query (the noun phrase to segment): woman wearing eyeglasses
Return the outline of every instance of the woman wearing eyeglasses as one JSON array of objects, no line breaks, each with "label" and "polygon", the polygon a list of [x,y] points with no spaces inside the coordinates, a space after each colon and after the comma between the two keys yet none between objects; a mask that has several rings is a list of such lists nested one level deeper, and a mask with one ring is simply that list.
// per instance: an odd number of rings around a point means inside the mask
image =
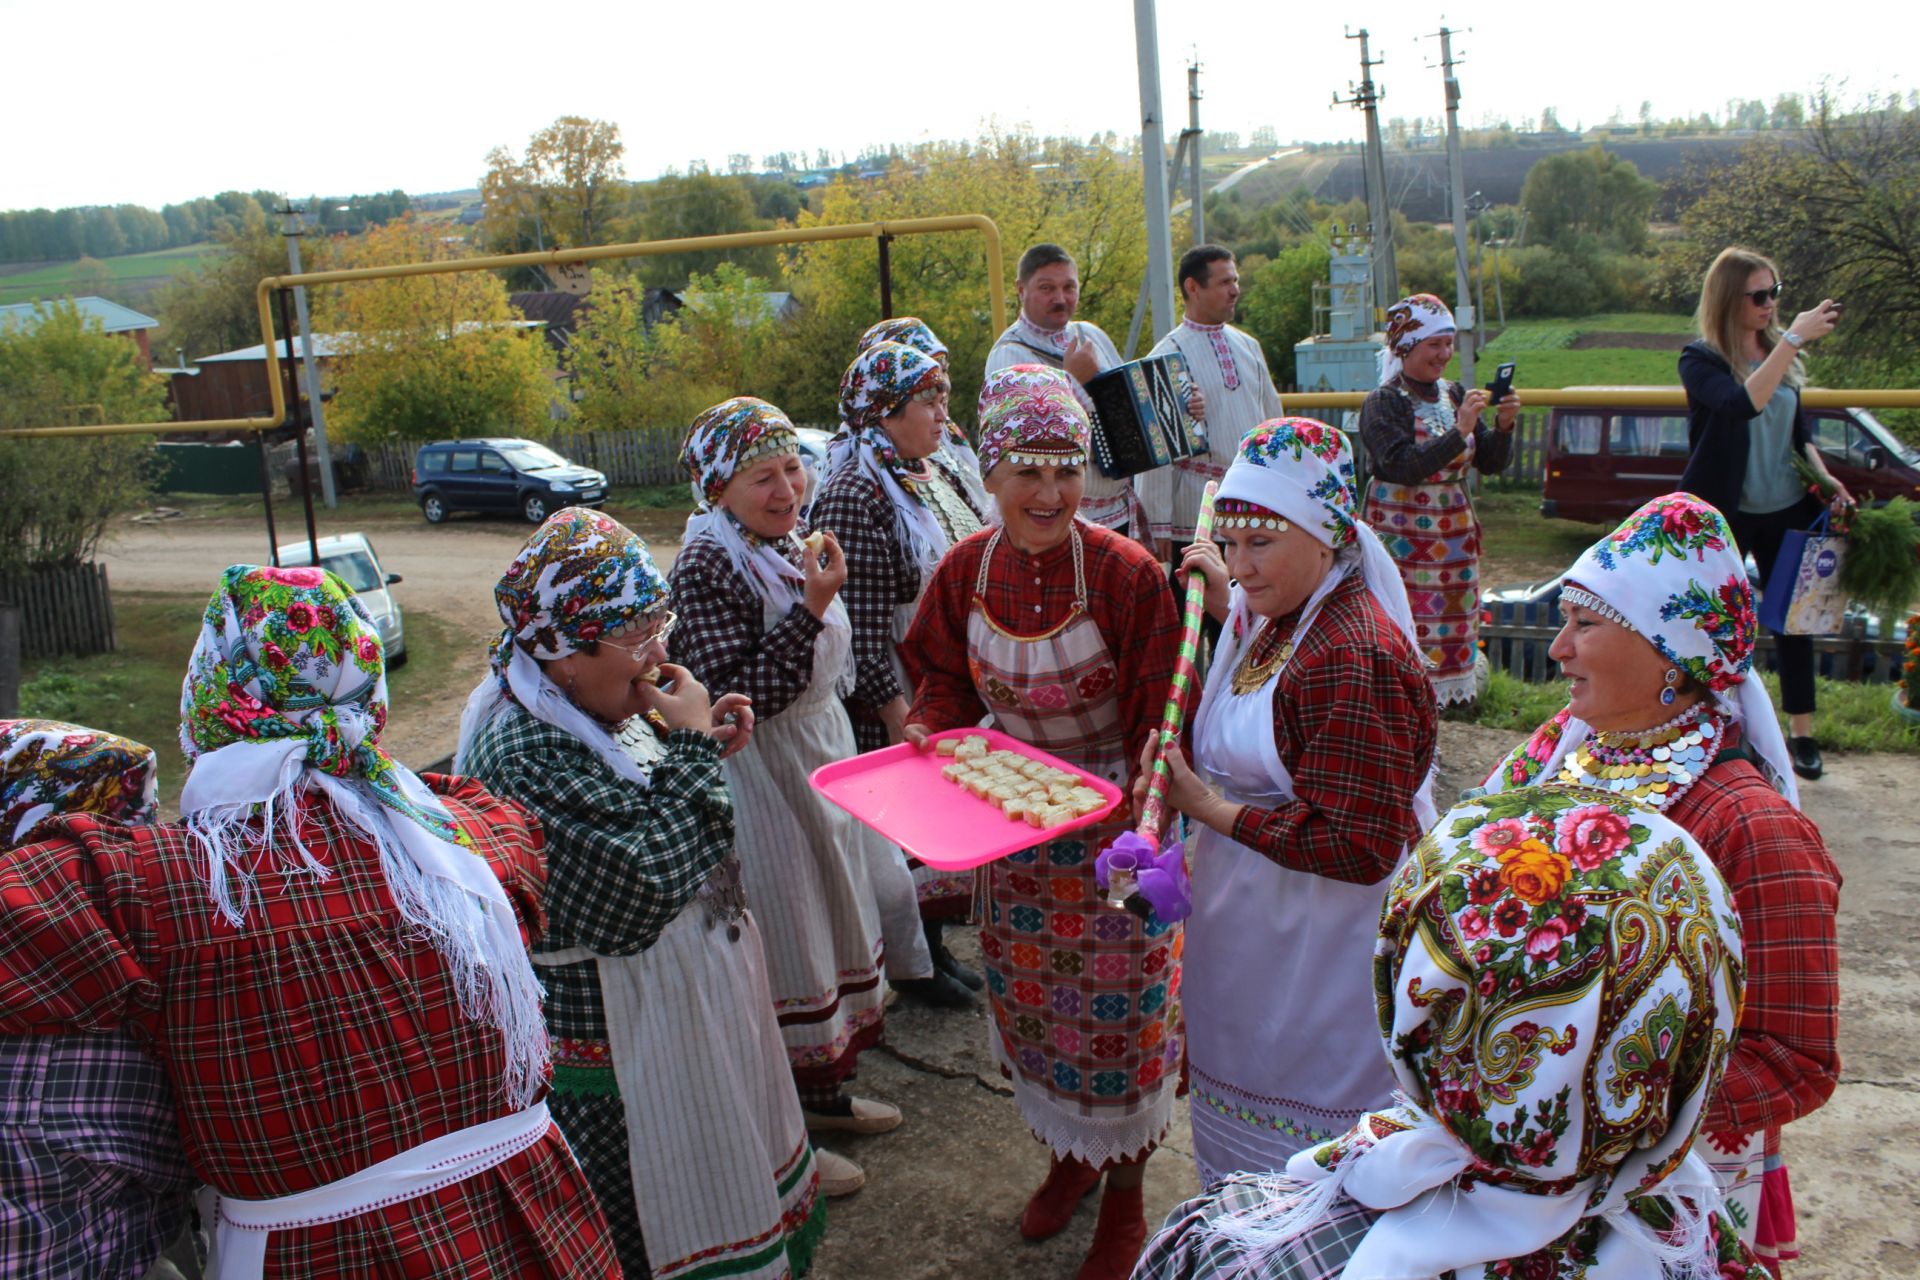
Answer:
[{"label": "woman wearing eyeglasses", "polygon": [[735,818],[721,761],[755,736],[753,709],[739,693],[713,699],[685,668],[666,663],[670,590],[640,538],[601,512],[570,507],[549,517],[507,568],[493,591],[504,628],[491,650],[491,670],[468,700],[454,767],[535,815],[546,838],[545,936],[532,958],[541,969],[553,1067],[549,1105],[605,1214],[624,1274],[781,1276],[802,1274],[826,1224],[818,1176],[774,1016],[761,930],[743,900],[734,848]]},{"label": "woman wearing eyeglasses", "polygon": [[[748,901],[763,925],[774,1010],[809,1129],[874,1134],[898,1127],[902,1114],[892,1105],[846,1094],[860,1054],[881,1039],[887,983],[881,919],[871,877],[876,865],[897,870],[903,891],[907,875],[896,850],[810,787],[812,770],[856,754],[854,731],[840,699],[854,684],[849,612],[837,597],[848,576],[845,557],[831,532],[809,547],[797,536],[805,477],[795,428],[779,408],[753,397],[735,397],[703,411],[690,427],[681,456],[700,498],[670,576],[680,619],[671,652],[702,683],[749,694],[758,717],[752,743],[724,766]],[[864,1177],[853,1161],[821,1151],[823,1188],[836,1195],[857,1189]]]},{"label": "woman wearing eyeglasses", "polygon": [[[1700,337],[1686,346],[1679,359],[1679,373],[1688,398],[1690,455],[1680,486],[1726,513],[1739,546],[1755,557],[1764,589],[1787,531],[1811,527],[1821,509],[1792,464],[1797,455],[1833,484],[1835,514],[1854,503],[1849,491],[1829,474],[1800,407],[1800,389],[1806,379],[1801,350],[1834,330],[1841,306],[1831,298],[1798,315],[1783,332],[1778,323],[1778,300],[1785,288],[1772,262],[1750,250],[1729,246],[1716,257],[1704,279],[1696,316]],[[1809,780],[1821,777],[1823,763],[1812,725],[1815,697],[1812,637],[1776,634],[1783,704],[1790,718],[1789,745],[1794,773]]]}]

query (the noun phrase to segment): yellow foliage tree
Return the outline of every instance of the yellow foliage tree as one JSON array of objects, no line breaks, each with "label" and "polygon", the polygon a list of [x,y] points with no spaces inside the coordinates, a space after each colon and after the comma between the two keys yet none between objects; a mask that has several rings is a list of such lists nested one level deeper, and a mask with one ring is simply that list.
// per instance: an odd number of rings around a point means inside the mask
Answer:
[{"label": "yellow foliage tree", "polygon": [[695,276],[686,293],[685,309],[649,328],[644,324],[645,288],[634,278],[596,269],[588,308],[575,335],[570,356],[578,422],[591,431],[661,426],[682,431],[700,411],[734,395],[751,394],[771,399],[774,388],[765,380],[766,354],[774,343],[775,327],[763,281],[751,277],[735,265],[722,264],[712,276]]},{"label": "yellow foliage tree", "polygon": [[[1123,342],[1146,263],[1141,167],[1136,156],[1115,147],[1020,133],[993,133],[974,143],[933,143],[896,161],[886,178],[872,182],[836,181],[799,220],[802,226],[985,212],[1001,230],[1010,321],[1017,259],[1026,246],[1046,241],[1062,244],[1077,260],[1082,289],[1080,318],[1092,321]],[[832,422],[836,417],[837,386],[861,331],[880,318],[876,249],[870,241],[842,241],[806,245],[791,254],[788,275],[803,312],[777,347],[773,380],[784,405],[799,421]],[[987,353],[997,335],[989,312],[985,248],[976,234],[903,237],[891,245],[894,310],[925,320],[951,349],[955,417],[970,422]]]},{"label": "yellow foliage tree", "polygon": [[[460,434],[544,435],[550,428],[555,376],[549,347],[537,329],[519,327],[502,281],[490,272],[460,272],[349,283],[318,292],[316,330],[336,332],[344,349],[332,372],[335,396],[328,420],[344,437],[363,441],[426,440]],[[450,260],[461,255],[433,228],[406,217],[341,244],[342,266],[363,267]]]}]

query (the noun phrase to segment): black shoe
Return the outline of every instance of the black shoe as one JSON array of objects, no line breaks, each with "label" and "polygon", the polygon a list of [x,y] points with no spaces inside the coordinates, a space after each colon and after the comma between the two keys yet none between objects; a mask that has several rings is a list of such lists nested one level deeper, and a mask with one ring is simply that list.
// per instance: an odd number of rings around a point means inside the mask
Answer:
[{"label": "black shoe", "polygon": [[1818,780],[1823,774],[1823,761],[1818,742],[1813,737],[1792,737],[1788,740],[1793,771],[1803,779]]},{"label": "black shoe", "polygon": [[953,1009],[971,1008],[977,1003],[974,993],[950,975],[937,969],[931,978],[893,980],[890,985],[899,990],[907,997],[930,1007]]},{"label": "black shoe", "polygon": [[944,922],[922,922],[936,973],[948,976],[976,993],[984,988],[984,979],[976,972],[961,962],[945,947],[943,939]]}]

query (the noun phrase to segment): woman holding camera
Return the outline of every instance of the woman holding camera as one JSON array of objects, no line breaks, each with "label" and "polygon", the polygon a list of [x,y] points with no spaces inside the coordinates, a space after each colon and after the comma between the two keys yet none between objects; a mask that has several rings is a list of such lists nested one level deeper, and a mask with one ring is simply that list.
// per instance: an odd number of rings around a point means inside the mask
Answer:
[{"label": "woman holding camera", "polygon": [[1399,565],[1439,706],[1476,699],[1475,666],[1478,650],[1480,527],[1465,488],[1470,466],[1492,475],[1505,469],[1521,401],[1510,391],[1498,401],[1491,426],[1483,421],[1491,400],[1488,390],[1447,382],[1441,376],[1453,354],[1456,334],[1455,318],[1438,297],[1417,293],[1390,307],[1380,384],[1361,406],[1359,428],[1372,476],[1364,516]]},{"label": "woman holding camera", "polygon": [[[1690,456],[1680,486],[1726,513],[1739,546],[1754,556],[1765,588],[1787,531],[1810,528],[1822,509],[1793,466],[1796,455],[1831,484],[1833,513],[1853,504],[1852,495],[1828,472],[1800,407],[1800,388],[1806,379],[1801,349],[1833,331],[1841,305],[1830,298],[1796,316],[1786,331],[1778,327],[1777,304],[1785,286],[1772,262],[1749,250],[1731,246],[1720,253],[1706,272],[1696,315],[1700,336],[1682,351],[1678,368],[1688,399]],[[1812,637],[1776,634],[1783,705],[1790,718],[1790,748],[1793,772],[1808,780],[1820,778],[1824,766],[1812,726],[1815,698]]]}]

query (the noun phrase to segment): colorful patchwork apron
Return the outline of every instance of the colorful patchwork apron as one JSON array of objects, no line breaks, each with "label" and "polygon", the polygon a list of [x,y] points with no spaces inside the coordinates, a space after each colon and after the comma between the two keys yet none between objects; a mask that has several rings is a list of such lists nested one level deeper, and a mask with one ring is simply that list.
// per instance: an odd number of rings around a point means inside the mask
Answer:
[{"label": "colorful patchwork apron", "polygon": [[[1398,485],[1376,479],[1369,487],[1365,517],[1401,570],[1422,650],[1436,666],[1429,673],[1440,706],[1474,700],[1480,600],[1479,571],[1481,529],[1464,484],[1474,456],[1474,438],[1468,434],[1464,452],[1418,485]],[[1447,383],[1442,381],[1436,402],[1429,404],[1400,388],[1413,407],[1416,443],[1422,445],[1453,431],[1456,415]]]},{"label": "colorful patchwork apron", "polygon": [[[1029,1127],[1057,1153],[1098,1164],[1140,1156],[1160,1139],[1168,1128],[1181,1058],[1178,1012],[1181,929],[1107,906],[1094,881],[1094,855],[1130,825],[1125,816],[995,861],[986,868],[987,905],[981,940],[995,1033],[992,1046]],[[992,618],[984,603],[989,567],[1002,536],[997,532],[985,549],[967,628],[971,671],[976,688],[1003,732],[1122,786],[1129,775],[1113,660],[1087,606],[1083,548],[1077,527],[1071,530],[1076,599],[1065,620],[1042,634],[1021,635]]]}]

